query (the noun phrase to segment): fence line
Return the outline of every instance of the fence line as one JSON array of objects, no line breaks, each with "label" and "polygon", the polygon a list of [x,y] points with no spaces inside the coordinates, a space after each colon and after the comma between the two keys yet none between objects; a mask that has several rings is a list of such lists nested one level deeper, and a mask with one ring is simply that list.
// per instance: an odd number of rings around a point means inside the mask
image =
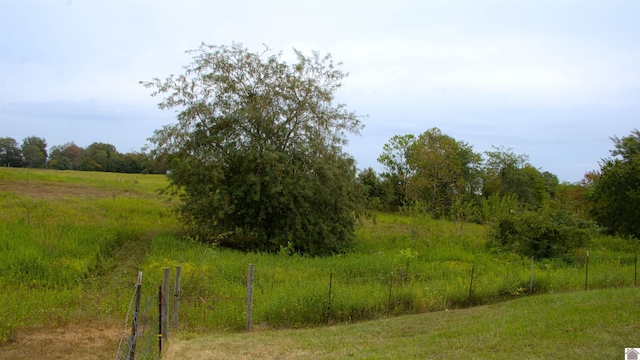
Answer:
[{"label": "fence line", "polygon": [[[517,261],[508,266],[506,272],[486,264],[466,263],[466,281],[464,281],[463,268],[457,267],[458,285],[445,285],[454,280],[446,277],[447,271],[439,268],[435,273],[404,270],[396,274],[392,271],[387,277],[363,278],[356,275],[328,273],[328,285],[322,293],[319,301],[315,301],[314,295],[302,295],[292,292],[291,297],[299,296],[298,306],[315,307],[326,323],[344,320],[346,315],[341,313],[345,307],[344,300],[351,301],[350,294],[355,288],[368,284],[369,288],[377,283],[380,287],[378,293],[387,292],[386,304],[372,311],[379,315],[382,309],[386,310],[386,316],[416,311],[411,308],[412,292],[424,290],[431,282],[441,285],[434,291],[441,291],[442,309],[451,307],[476,305],[515,296],[529,295],[546,291],[543,282],[555,275],[553,268],[570,270],[570,275],[565,279],[575,279],[583,270],[584,290],[595,287],[601,287],[609,281],[612,285],[604,285],[610,287],[629,285],[637,286],[637,256],[589,256],[588,252],[586,256],[579,256],[537,260],[533,257],[522,262]],[[244,318],[246,331],[252,330],[255,294],[254,264],[249,264],[246,280],[246,296],[220,296],[208,297],[191,294],[182,299],[181,290],[181,266],[176,267],[172,299],[170,287],[170,268],[163,268],[162,284],[158,286],[158,291],[141,303],[141,272],[132,299],[125,326],[132,330],[121,338],[117,359],[133,360],[141,352],[143,358],[159,357],[169,338],[171,330],[192,326],[193,309],[200,305],[208,312],[230,311],[231,322]],[[630,279],[630,269],[626,281],[620,277],[620,271],[607,276],[602,264],[619,264],[622,269],[627,269],[633,263],[633,283]],[[464,297],[450,297],[451,289],[460,288],[465,282],[468,288]],[[219,303],[246,302],[244,310],[234,306],[221,308]],[[494,280],[501,278],[514,287],[497,291],[502,284],[496,284]],[[151,308],[157,308],[157,329],[153,330],[150,319],[155,316]],[[187,324],[179,324],[179,311],[185,311]],[[565,277],[561,277],[561,289],[580,289],[579,285],[562,287]],[[360,318],[367,318],[366,310],[357,310],[363,313]],[[558,267],[558,261],[562,261],[568,267]],[[590,261],[597,267],[590,273]],[[157,338],[157,351],[149,344],[154,343]],[[257,301],[261,307],[265,305],[259,296]],[[590,276],[597,278],[592,287]],[[259,291],[264,295],[265,287],[258,287]],[[529,271],[527,282],[522,276]],[[173,312],[168,311],[173,300]],[[260,321],[270,321],[268,315]],[[459,262],[459,266],[465,266],[465,262]],[[613,266],[605,265],[608,270]],[[131,312],[133,320],[129,322]],[[172,327],[168,326],[170,318]],[[152,307],[153,302],[158,306]]]}]

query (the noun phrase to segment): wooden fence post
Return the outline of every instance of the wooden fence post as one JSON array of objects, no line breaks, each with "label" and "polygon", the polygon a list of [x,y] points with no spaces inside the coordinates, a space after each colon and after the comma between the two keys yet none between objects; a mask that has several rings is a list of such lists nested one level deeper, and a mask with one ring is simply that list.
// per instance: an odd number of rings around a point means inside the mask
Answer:
[{"label": "wooden fence post", "polygon": [[247,294],[246,317],[246,330],[249,331],[251,330],[252,302],[253,285],[254,277],[254,264],[249,264],[248,274],[247,281]]},{"label": "wooden fence post", "polygon": [[176,266],[176,271],[174,289],[174,300],[173,323],[173,327],[177,329],[179,325],[179,316],[178,316],[180,297],[180,286],[181,270],[181,266]]},{"label": "wooden fence post", "polygon": [[163,267],[163,281],[161,297],[161,303],[162,305],[160,309],[161,319],[161,331],[162,337],[165,342],[168,340],[168,319],[169,315],[168,311],[169,301],[169,291],[170,271],[170,267]]}]

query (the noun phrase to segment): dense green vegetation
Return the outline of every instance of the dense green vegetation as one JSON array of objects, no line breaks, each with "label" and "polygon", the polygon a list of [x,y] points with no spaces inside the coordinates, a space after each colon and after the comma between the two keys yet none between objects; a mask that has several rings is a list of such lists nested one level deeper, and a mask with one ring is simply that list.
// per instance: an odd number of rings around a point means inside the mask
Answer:
[{"label": "dense green vegetation", "polygon": [[640,130],[635,130],[628,136],[622,138],[614,137],[612,139],[616,148],[610,152],[613,158],[604,159],[601,164],[600,173],[593,176],[589,189],[589,199],[591,203],[591,213],[596,220],[608,229],[609,233],[616,233],[640,238]]},{"label": "dense green vegetation", "polygon": [[275,252],[282,246],[292,246],[296,251],[311,255],[324,255],[346,251],[354,237],[355,221],[361,209],[361,195],[355,180],[355,160],[341,149],[350,133],[358,133],[362,126],[357,115],[334,103],[335,94],[346,75],[328,55],[322,57],[316,52],[309,57],[296,50],[296,61],[290,64],[284,61],[281,54],[269,55],[270,50],[251,52],[240,44],[217,46],[203,44],[197,49],[189,52],[193,57],[182,75],[142,83],[153,90],[152,96],[163,96],[159,108],[178,110],[177,122],[158,129],[150,140],[156,146],[152,153],[157,157],[172,158],[169,177],[173,186],[182,190],[180,210],[181,219],[191,234],[206,242],[214,242],[235,248]]}]

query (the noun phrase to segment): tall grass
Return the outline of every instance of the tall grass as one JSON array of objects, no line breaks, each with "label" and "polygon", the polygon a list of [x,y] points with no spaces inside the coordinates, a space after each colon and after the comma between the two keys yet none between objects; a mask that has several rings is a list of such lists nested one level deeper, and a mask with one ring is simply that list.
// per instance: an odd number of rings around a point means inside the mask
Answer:
[{"label": "tall grass", "polygon": [[[192,331],[205,330],[232,331],[244,328],[247,266],[255,264],[253,319],[254,326],[270,328],[315,326],[470,306],[524,296],[530,293],[531,260],[511,253],[493,251],[487,247],[486,227],[480,225],[438,220],[416,215],[377,214],[375,221],[364,219],[357,230],[356,240],[348,253],[322,258],[304,257],[285,248],[278,254],[244,253],[220,248],[178,235],[179,226],[164,197],[156,191],[166,185],[166,177],[155,175],[131,175],[48,170],[0,169],[0,305],[5,311],[0,312],[0,343],[9,340],[16,328],[62,324],[86,321],[123,321],[132,292],[137,270],[144,271],[143,291],[150,296],[162,282],[162,268],[182,266],[182,301],[180,319],[183,327]],[[603,236],[565,258],[536,261],[533,282],[533,293],[565,292],[585,289],[586,251],[590,250],[588,289],[633,285],[637,241]]]},{"label": "tall grass", "polygon": [[[349,253],[323,258],[304,257],[284,250],[279,254],[252,253],[245,254],[167,235],[155,237],[144,266],[148,282],[160,284],[163,267],[183,266],[182,296],[185,300],[180,316],[184,327],[191,330],[204,329],[223,331],[243,329],[245,325],[245,303],[247,267],[250,263],[255,265],[253,322],[256,326],[272,328],[313,326],[381,318],[389,316],[464,307],[520,297],[533,293],[567,292],[584,289],[586,270],[586,247],[562,259],[541,260],[534,263],[534,276],[531,284],[531,260],[511,253],[494,252],[487,248],[485,227],[472,224],[459,224],[423,217],[410,218],[398,215],[378,214],[376,222],[364,221],[358,230],[357,241]],[[615,238],[597,238],[590,246],[599,247],[598,251],[590,251],[588,289],[634,285],[634,248],[632,244],[614,251],[607,246],[609,241],[620,246]]]},{"label": "tall grass", "polygon": [[62,324],[70,322],[121,319],[126,311],[127,295],[112,285],[120,286],[132,281],[123,279],[114,285],[114,275],[131,255],[121,250],[130,249],[134,254],[136,248],[148,244],[154,233],[176,230],[177,224],[169,209],[155,191],[166,184],[165,177],[150,176],[1,168],[0,173],[0,294],[0,343],[10,340],[16,328]]}]

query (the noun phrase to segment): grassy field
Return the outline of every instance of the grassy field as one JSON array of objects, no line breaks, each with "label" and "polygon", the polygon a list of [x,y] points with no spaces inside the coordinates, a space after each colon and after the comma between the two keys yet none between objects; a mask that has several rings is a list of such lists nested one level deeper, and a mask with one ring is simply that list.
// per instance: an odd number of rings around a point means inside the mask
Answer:
[{"label": "grassy field", "polygon": [[131,276],[139,268],[155,235],[167,231],[175,231],[178,224],[163,199],[154,191],[166,185],[166,178],[157,176],[129,175],[83,172],[0,168],[0,179],[0,287],[0,344],[13,340],[17,330],[61,327],[81,323],[121,322],[126,313],[130,295],[129,290],[134,280]]},{"label": "grassy field", "polygon": [[[508,253],[491,252],[487,247],[486,226],[437,220],[422,216],[378,214],[375,219],[363,219],[357,230],[357,239],[348,253],[325,258],[306,258],[283,248],[279,254],[252,253],[246,254],[205,244],[181,236],[178,224],[166,197],[156,191],[167,185],[165,176],[0,168],[0,307],[0,359],[26,358],[89,358],[97,352],[106,357],[113,357],[126,316],[137,271],[143,270],[146,296],[152,296],[160,283],[163,267],[182,266],[182,299],[179,333],[195,334],[236,332],[244,329],[247,266],[255,264],[253,323],[257,330],[327,326],[375,320],[385,323],[400,315],[438,312],[427,316],[447,316],[440,310],[451,310],[521,298],[530,294],[531,260]],[[584,289],[587,266],[585,255],[589,250],[588,287],[594,289],[634,286],[635,278],[635,256],[637,242],[604,236],[593,239],[589,245],[562,259],[536,261],[534,267],[533,294],[564,293]],[[91,348],[97,339],[106,339],[99,351]],[[542,295],[518,301],[541,301]],[[86,343],[70,350],[68,343]],[[80,356],[78,349],[84,346],[87,356]]]},{"label": "grassy field", "polygon": [[640,346],[637,335],[640,330],[640,291],[636,288],[598,290],[560,294],[544,294],[496,304],[463,309],[397,317],[348,325],[294,330],[267,331],[239,334],[220,334],[201,336],[185,333],[172,340],[163,360],[211,359],[449,359],[463,358],[474,359],[623,359],[625,347]]}]

